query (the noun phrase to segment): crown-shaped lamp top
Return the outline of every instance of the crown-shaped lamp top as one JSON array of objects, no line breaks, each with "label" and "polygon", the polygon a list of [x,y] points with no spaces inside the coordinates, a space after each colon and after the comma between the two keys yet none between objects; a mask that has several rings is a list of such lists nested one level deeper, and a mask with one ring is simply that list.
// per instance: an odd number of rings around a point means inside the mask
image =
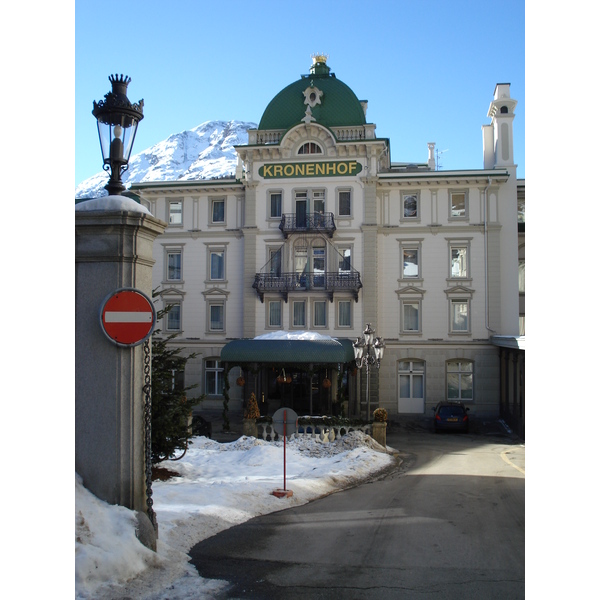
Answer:
[{"label": "crown-shaped lamp top", "polygon": [[313,64],[311,65],[310,72],[313,75],[329,75],[330,69],[326,63],[329,56],[325,54],[321,53],[317,53],[312,55]]}]

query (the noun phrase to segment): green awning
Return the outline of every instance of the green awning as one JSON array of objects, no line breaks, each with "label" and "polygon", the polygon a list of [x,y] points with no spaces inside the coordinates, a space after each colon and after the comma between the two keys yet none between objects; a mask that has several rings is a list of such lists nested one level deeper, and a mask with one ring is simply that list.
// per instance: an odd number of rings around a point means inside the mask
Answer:
[{"label": "green awning", "polygon": [[343,364],[354,360],[354,353],[351,339],[328,339],[311,340],[259,339],[244,339],[234,340],[225,345],[221,351],[221,361],[237,365],[254,363],[259,364],[272,364],[276,365],[297,364]]}]

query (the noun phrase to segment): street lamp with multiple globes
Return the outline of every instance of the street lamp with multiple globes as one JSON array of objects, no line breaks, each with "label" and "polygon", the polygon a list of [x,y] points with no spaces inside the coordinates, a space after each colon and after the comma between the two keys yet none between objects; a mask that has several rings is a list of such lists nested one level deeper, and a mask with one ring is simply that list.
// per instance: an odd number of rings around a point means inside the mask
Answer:
[{"label": "street lamp with multiple globes", "polygon": [[143,99],[136,104],[132,104],[127,97],[127,87],[131,80],[130,76],[109,75],[109,80],[112,85],[112,91],[106,94],[104,100],[92,103],[94,107],[92,113],[97,120],[98,129],[105,171],[110,171],[110,178],[108,183],[105,187],[110,195],[119,195],[126,189],[121,180],[121,176],[127,169],[138,125],[143,118]]},{"label": "street lamp with multiple globes", "polygon": [[367,399],[367,419],[370,419],[370,395],[369,391],[370,371],[370,366],[375,364],[379,370],[384,354],[385,348],[385,343],[381,337],[375,337],[375,333],[368,322],[361,338],[357,338],[353,345],[356,366],[361,370],[366,365],[367,381],[366,391]]}]

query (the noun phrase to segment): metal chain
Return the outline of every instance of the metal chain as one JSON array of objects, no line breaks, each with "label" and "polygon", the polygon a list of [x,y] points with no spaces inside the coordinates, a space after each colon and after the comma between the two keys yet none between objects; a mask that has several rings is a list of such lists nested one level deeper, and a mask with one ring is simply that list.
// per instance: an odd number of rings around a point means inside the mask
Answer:
[{"label": "metal chain", "polygon": [[147,339],[144,343],[144,384],[143,388],[144,396],[144,414],[145,436],[145,467],[147,507],[148,516],[156,532],[158,533],[158,526],[155,513],[153,509],[152,490],[152,464],[151,445],[152,435],[151,420],[152,416],[151,407],[151,360],[150,343]]}]

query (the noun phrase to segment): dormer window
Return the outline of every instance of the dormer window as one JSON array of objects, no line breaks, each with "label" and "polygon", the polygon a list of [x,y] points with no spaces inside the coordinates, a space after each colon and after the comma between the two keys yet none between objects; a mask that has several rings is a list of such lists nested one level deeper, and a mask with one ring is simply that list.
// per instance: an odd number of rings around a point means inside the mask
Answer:
[{"label": "dormer window", "polygon": [[298,153],[299,155],[304,154],[323,154],[322,148],[317,144],[313,142],[306,142],[299,148]]}]

